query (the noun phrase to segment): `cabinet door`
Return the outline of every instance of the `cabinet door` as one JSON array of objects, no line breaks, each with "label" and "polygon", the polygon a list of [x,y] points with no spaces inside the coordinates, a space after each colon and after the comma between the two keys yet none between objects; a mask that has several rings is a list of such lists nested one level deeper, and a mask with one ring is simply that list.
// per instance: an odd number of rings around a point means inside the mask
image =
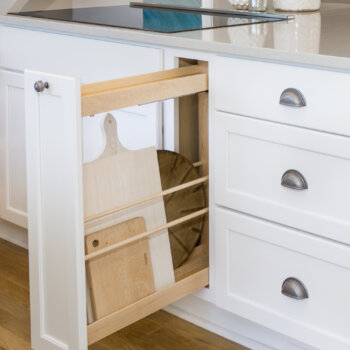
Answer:
[{"label": "cabinet door", "polygon": [[[28,218],[29,240],[30,275],[31,321],[31,334],[32,348],[36,350],[87,350],[84,245],[82,174],[82,126],[80,100],[80,83],[78,79],[27,71],[25,75],[26,142],[28,179]],[[50,82],[50,88],[40,93],[34,91],[34,83],[40,80]]]},{"label": "cabinet door", "polygon": [[23,227],[27,227],[26,180],[25,131],[24,108],[24,79],[22,74],[0,70],[0,217],[3,219]]}]

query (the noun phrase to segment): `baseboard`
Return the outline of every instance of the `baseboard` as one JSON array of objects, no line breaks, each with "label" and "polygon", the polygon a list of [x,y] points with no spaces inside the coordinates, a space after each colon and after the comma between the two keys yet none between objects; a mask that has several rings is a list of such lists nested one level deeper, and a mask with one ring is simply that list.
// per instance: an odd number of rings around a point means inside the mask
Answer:
[{"label": "baseboard", "polygon": [[18,226],[8,222],[1,219],[0,220],[0,238],[10,242],[23,248],[28,249],[28,237],[27,230]]},{"label": "baseboard", "polygon": [[232,341],[254,350],[315,350],[290,338],[242,318],[217,307],[211,303],[195,296],[191,295],[172,305],[168,306],[165,310],[181,318],[219,335]]}]

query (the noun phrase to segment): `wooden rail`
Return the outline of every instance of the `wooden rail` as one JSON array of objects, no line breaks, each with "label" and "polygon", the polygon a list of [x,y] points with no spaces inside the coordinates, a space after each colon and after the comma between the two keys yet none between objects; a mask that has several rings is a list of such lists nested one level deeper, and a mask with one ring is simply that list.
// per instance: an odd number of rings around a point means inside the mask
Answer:
[{"label": "wooden rail", "polygon": [[84,223],[88,223],[109,215],[113,214],[118,212],[143,203],[151,200],[171,194],[193,186],[209,181],[209,176],[205,176],[198,179],[176,186],[155,194],[142,198],[136,200],[110,209],[97,214],[92,215],[84,219]]},{"label": "wooden rail", "polygon": [[182,223],[193,219],[200,216],[207,214],[209,211],[208,207],[188,215],[175,220],[154,229],[152,229],[115,244],[113,244],[107,247],[85,256],[85,262],[96,258],[106,254],[110,252],[125,246],[142,239],[146,238],[155,234],[159,232],[170,228],[178,225]]},{"label": "wooden rail", "polygon": [[202,92],[208,90],[208,78],[207,67],[202,65],[195,65],[142,75],[97,83],[83,85],[81,89],[82,113],[83,117],[136,105],[139,105]]}]

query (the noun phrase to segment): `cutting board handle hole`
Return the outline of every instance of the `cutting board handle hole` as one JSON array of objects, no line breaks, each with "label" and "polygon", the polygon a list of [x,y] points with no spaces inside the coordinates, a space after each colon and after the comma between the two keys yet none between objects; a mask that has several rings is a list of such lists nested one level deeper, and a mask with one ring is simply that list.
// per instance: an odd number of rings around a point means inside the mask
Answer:
[{"label": "cutting board handle hole", "polygon": [[96,248],[97,247],[99,246],[99,240],[95,240],[92,242],[92,246]]}]

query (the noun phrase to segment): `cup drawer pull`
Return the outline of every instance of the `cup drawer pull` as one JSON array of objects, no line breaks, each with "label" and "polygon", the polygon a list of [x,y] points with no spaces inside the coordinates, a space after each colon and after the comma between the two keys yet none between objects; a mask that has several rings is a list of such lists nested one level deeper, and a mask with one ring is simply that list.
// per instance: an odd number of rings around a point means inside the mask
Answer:
[{"label": "cup drawer pull", "polygon": [[309,298],[309,296],[308,292],[306,288],[302,282],[296,278],[292,277],[289,277],[283,282],[282,287],[281,293],[286,296],[295,299],[299,300],[303,300]]},{"label": "cup drawer pull", "polygon": [[290,188],[296,190],[303,190],[308,189],[308,185],[304,177],[301,173],[296,170],[291,169],[291,170],[286,171],[283,175],[281,181],[281,185],[284,187]]},{"label": "cup drawer pull", "polygon": [[289,88],[285,90],[281,93],[280,100],[280,104],[285,106],[292,107],[305,107],[306,105],[306,101],[303,95],[299,90],[293,88]]}]

